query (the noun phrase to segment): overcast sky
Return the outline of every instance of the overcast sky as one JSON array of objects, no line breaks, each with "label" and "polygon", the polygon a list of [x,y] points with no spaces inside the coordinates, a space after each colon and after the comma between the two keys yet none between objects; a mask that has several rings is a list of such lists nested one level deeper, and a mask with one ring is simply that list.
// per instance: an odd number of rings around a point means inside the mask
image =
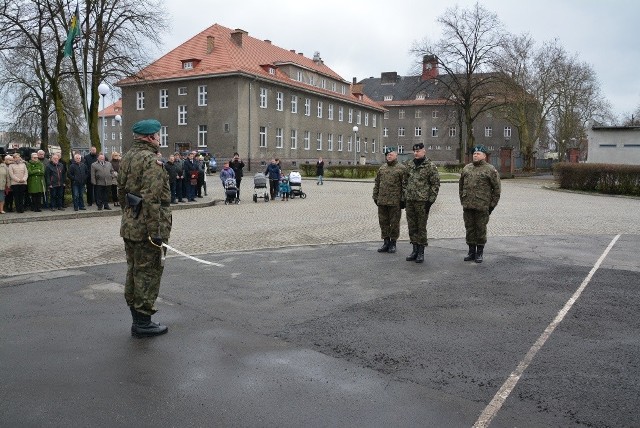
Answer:
[{"label": "overcast sky", "polygon": [[[287,49],[294,49],[310,58],[317,50],[326,64],[349,82],[353,78],[379,77],[381,72],[396,71],[402,75],[407,75],[416,61],[408,52],[414,41],[420,41],[426,37],[436,41],[442,32],[435,19],[452,6],[470,7],[476,2],[471,0],[447,1],[409,0],[379,1],[327,0],[315,1],[295,0],[252,0],[230,1],[192,0],[165,0],[172,26],[163,37],[162,55],[215,23],[234,29],[241,28],[253,37],[271,40],[274,45]],[[568,52],[578,54],[580,59],[590,64],[597,74],[603,92],[617,115],[631,112],[640,105],[640,48],[636,29],[640,23],[640,0],[538,0],[534,2],[511,0],[481,0],[480,4],[497,14],[510,33],[528,33],[539,43],[556,37]]]}]

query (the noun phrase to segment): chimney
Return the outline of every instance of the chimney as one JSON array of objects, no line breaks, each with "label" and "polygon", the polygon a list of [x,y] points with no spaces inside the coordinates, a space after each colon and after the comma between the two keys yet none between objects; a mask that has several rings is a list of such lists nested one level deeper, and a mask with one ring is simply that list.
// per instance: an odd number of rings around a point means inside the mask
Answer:
[{"label": "chimney", "polygon": [[231,33],[231,37],[237,46],[242,47],[243,37],[243,36],[248,34],[247,32],[241,29],[237,29]]},{"label": "chimney", "polygon": [[323,62],[320,56],[320,52],[319,51],[315,51],[317,52],[314,52],[313,60],[316,64],[321,65],[323,64]]},{"label": "chimney", "polygon": [[439,74],[438,69],[438,57],[434,55],[424,55],[423,58],[423,67],[421,79],[423,81],[437,78]]},{"label": "chimney", "polygon": [[213,52],[214,48],[214,44],[215,38],[212,36],[207,36],[207,54],[211,54]]},{"label": "chimney", "polygon": [[357,83],[357,78],[355,77],[353,77],[352,81],[353,85],[356,85]]},{"label": "chimney", "polygon": [[397,72],[382,72],[381,75],[381,84],[395,84],[397,81]]},{"label": "chimney", "polygon": [[265,39],[264,42],[270,44],[272,43],[271,40]]},{"label": "chimney", "polygon": [[290,49],[290,53],[291,52],[295,54],[296,53],[295,49]]}]

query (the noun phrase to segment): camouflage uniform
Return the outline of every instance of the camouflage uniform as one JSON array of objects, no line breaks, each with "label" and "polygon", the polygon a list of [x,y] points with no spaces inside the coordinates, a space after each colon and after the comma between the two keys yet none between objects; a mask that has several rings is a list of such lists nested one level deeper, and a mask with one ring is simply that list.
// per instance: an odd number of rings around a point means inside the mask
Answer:
[{"label": "camouflage uniform", "polygon": [[[160,249],[149,241],[149,237],[160,237],[163,242],[167,242],[171,231],[172,218],[170,208],[170,192],[168,174],[156,155],[157,149],[153,144],[140,140],[135,140],[133,146],[122,158],[117,179],[119,201],[122,211],[120,234],[124,241],[128,268],[125,285],[125,298],[128,305],[143,314],[150,315],[156,313],[155,302],[158,295],[163,268],[161,261],[161,252],[165,249]],[[136,194],[143,197],[142,208],[137,219],[133,217],[132,210],[126,203],[126,193]]]},{"label": "camouflage uniform", "polygon": [[386,163],[380,167],[376,176],[373,192],[373,198],[378,207],[378,214],[382,239],[398,240],[399,236],[401,213],[400,203],[401,203],[403,188],[403,179],[405,170],[405,166],[395,160],[390,163]]},{"label": "camouflage uniform", "polygon": [[461,203],[463,207],[463,215],[466,232],[466,241],[468,245],[484,245],[486,242],[486,229],[491,211],[496,207],[500,198],[501,186],[499,176],[496,169],[490,164],[483,160],[475,163],[471,163],[465,166],[462,172],[459,182],[459,195]]},{"label": "camouflage uniform", "polygon": [[440,180],[437,168],[433,162],[427,158],[423,158],[424,160],[417,165],[412,159],[406,163],[404,192],[406,204],[406,213],[410,242],[416,245],[427,246],[427,223],[430,207],[435,201],[439,192]]}]

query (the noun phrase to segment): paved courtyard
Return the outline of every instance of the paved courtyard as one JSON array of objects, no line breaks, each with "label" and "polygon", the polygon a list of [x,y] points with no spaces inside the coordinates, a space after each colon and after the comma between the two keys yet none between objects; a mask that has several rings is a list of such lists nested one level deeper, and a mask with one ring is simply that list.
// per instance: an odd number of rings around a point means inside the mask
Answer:
[{"label": "paved courtyard", "polygon": [[252,203],[249,179],[243,183],[243,202],[238,206],[205,205],[223,196],[219,186],[196,208],[175,210],[171,246],[222,266],[208,266],[174,255],[167,260],[156,317],[169,326],[169,334],[146,341],[129,336],[130,316],[122,298],[125,266],[118,216],[90,212],[76,219],[69,212],[43,213],[39,221],[0,224],[0,332],[0,426],[23,426],[368,427],[453,427],[640,426],[640,292],[640,200],[554,191],[543,188],[550,180],[503,180],[503,196],[491,219],[484,264],[462,262],[466,249],[456,183],[444,183],[429,220],[430,241],[424,265],[403,261],[409,249],[404,218],[398,255],[376,253],[380,241],[371,182],[303,182],[308,199]]}]

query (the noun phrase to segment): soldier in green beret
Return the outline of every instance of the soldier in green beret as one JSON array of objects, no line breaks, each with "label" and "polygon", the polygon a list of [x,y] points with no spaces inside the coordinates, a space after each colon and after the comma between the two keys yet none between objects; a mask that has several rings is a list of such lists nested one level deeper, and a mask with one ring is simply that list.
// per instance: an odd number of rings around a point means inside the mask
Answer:
[{"label": "soldier in green beret", "polygon": [[375,178],[373,197],[374,201],[378,208],[378,215],[383,245],[376,251],[381,252],[396,253],[396,242],[399,236],[400,229],[401,209],[401,202],[403,195],[403,182],[405,166],[397,162],[397,153],[392,150],[386,150],[386,163],[380,167]]},{"label": "soldier in green beret", "polygon": [[473,148],[473,161],[464,167],[459,182],[459,195],[463,210],[463,216],[466,232],[466,241],[469,247],[467,256],[463,260],[483,263],[483,251],[487,240],[486,231],[490,215],[497,205],[500,198],[501,186],[499,175],[494,166],[486,162],[488,152],[485,146],[479,145]]},{"label": "soldier in green beret", "polygon": [[414,159],[406,164],[404,189],[409,237],[413,247],[412,253],[406,259],[407,261],[424,262],[424,249],[428,245],[427,236],[427,223],[430,210],[438,195],[440,184],[439,174],[434,163],[426,157],[426,151],[422,142],[413,145]]},{"label": "soldier in green beret", "polygon": [[157,311],[155,304],[158,294],[164,266],[162,260],[165,250],[162,246],[163,242],[168,242],[172,221],[170,206],[170,197],[169,178],[162,162],[157,157],[161,125],[159,121],[150,119],[138,122],[133,126],[134,142],[130,150],[126,153],[121,161],[117,179],[118,197],[122,212],[120,235],[124,240],[128,268],[125,285],[125,300],[131,311],[133,322],[131,329],[132,335],[139,337],[154,336],[166,333],[169,328],[151,321],[151,315]]}]

